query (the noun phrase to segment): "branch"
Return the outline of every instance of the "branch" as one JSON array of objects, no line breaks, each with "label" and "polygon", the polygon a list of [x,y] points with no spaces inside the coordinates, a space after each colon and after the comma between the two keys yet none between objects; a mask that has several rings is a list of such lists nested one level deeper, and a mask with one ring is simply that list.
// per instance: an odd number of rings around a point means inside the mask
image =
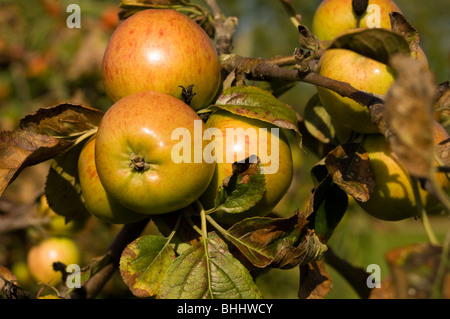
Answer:
[{"label": "branch", "polygon": [[341,95],[352,99],[359,103],[368,107],[372,116],[372,120],[379,128],[383,134],[388,135],[389,133],[385,124],[383,116],[384,108],[384,102],[381,97],[375,95],[367,92],[361,91],[355,88],[348,83],[331,79],[314,72],[301,72],[295,69],[281,67],[280,65],[286,65],[288,61],[292,63],[292,58],[285,58],[282,60],[277,60],[277,58],[267,59],[242,57],[237,55],[221,55],[222,67],[225,71],[230,72],[234,70],[245,74],[246,78],[253,80],[266,81],[276,80],[295,81],[299,81],[326,88],[331,90]]},{"label": "branch", "polygon": [[230,54],[233,48],[232,41],[232,37],[236,28],[238,24],[238,19],[235,17],[225,17],[222,13],[220,9],[215,0],[206,0],[206,2],[211,9],[214,19],[213,24],[215,28],[216,34],[216,48],[219,55],[224,54]]},{"label": "branch", "polygon": [[150,220],[148,218],[141,221],[129,224],[125,224],[106,253],[111,256],[110,262],[101,270],[89,279],[84,286],[73,291],[70,296],[71,299],[78,299],[82,298],[89,299],[95,298],[117,269],[119,265],[120,257],[126,246],[140,235]]}]

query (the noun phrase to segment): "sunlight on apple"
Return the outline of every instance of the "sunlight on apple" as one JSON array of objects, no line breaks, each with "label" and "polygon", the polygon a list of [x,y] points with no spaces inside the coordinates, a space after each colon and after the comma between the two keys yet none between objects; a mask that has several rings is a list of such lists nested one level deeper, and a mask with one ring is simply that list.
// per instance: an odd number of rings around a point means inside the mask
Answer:
[{"label": "sunlight on apple", "polygon": [[152,51],[147,54],[147,58],[149,62],[158,62],[162,60],[162,54],[158,51]]}]

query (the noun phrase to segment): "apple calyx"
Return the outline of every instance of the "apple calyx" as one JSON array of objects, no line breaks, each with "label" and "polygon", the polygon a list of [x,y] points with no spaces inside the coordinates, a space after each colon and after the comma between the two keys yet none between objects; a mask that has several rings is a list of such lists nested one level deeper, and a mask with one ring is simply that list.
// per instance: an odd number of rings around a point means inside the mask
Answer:
[{"label": "apple calyx", "polygon": [[130,162],[129,166],[139,172],[145,171],[149,169],[150,167],[150,165],[149,164],[145,162],[145,157],[143,156],[132,154],[130,157],[131,162]]},{"label": "apple calyx", "polygon": [[182,86],[178,86],[182,89],[181,97],[182,101],[188,105],[189,105],[196,94],[193,90],[194,85],[192,84],[186,87]]}]

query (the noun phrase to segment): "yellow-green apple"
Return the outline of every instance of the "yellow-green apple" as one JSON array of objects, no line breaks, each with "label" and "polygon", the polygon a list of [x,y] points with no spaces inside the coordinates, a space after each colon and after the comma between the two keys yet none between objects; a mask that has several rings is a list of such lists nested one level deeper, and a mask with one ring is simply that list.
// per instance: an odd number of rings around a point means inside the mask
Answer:
[{"label": "yellow-green apple", "polygon": [[146,215],[140,214],[125,207],[118,202],[108,193],[106,191],[100,181],[95,164],[95,137],[93,137],[84,145],[78,160],[78,168],[79,180],[85,206],[90,213],[103,221],[115,224],[124,224],[134,222],[149,217]]},{"label": "yellow-green apple", "polygon": [[[394,76],[393,72],[387,65],[354,52],[346,49],[328,49],[322,56],[319,62],[318,70],[319,74],[335,80],[346,82],[357,89],[376,94],[384,95],[394,81]],[[325,109],[335,121],[348,128],[361,133],[378,133],[378,128],[372,122],[368,108],[348,97],[344,97],[333,91],[319,86],[317,87],[320,100]]]},{"label": "yellow-green apple", "polygon": [[[347,49],[332,49],[326,50],[319,60],[318,69],[318,73],[326,77],[336,80],[348,83],[356,89],[384,96],[396,78],[392,69],[387,65]],[[379,132],[378,128],[372,122],[368,108],[347,97],[343,97],[334,91],[318,86],[318,93],[321,103],[332,118],[343,126],[357,132],[370,134]],[[416,58],[424,63],[428,66],[427,60],[425,54],[419,46]]]},{"label": "yellow-green apple", "polygon": [[211,142],[214,147],[216,159],[216,169],[212,180],[206,192],[201,196],[200,200],[206,209],[213,208],[218,188],[226,177],[232,175],[232,164],[237,161],[241,161],[252,155],[256,155],[260,158],[265,176],[266,189],[262,199],[253,207],[243,213],[228,213],[221,211],[215,212],[212,216],[217,222],[225,224],[233,224],[245,218],[256,216],[264,216],[271,212],[276,205],[283,197],[291,184],[293,175],[293,166],[291,149],[288,141],[282,130],[267,122],[234,114],[224,110],[214,112],[205,123],[208,129],[216,130]]},{"label": "yellow-green apple", "polygon": [[103,81],[106,93],[114,102],[130,94],[142,91],[157,91],[169,94],[178,98],[182,97],[182,87],[187,88],[192,85],[195,95],[189,105],[196,110],[208,106],[215,96],[221,83],[221,71],[218,56],[212,41],[201,27],[187,16],[173,10],[147,9],[134,14],[123,21],[116,29],[110,39],[104,54],[102,69]]},{"label": "yellow-green apple", "polygon": [[35,280],[53,285],[58,285],[62,280],[62,273],[54,270],[53,263],[60,262],[68,266],[72,264],[79,264],[81,258],[79,249],[76,244],[72,239],[63,237],[51,237],[44,240],[35,246],[31,247],[27,255],[27,262],[29,270]]},{"label": "yellow-green apple", "polygon": [[[372,215],[380,219],[394,221],[403,219],[419,215],[409,173],[405,168],[396,158],[392,152],[384,136],[380,134],[372,134],[366,136],[362,145],[368,153],[372,170],[375,177],[375,188],[368,201],[364,202],[358,202],[363,209]],[[432,195],[419,186],[420,197],[423,204],[427,210],[435,208],[438,203]],[[447,131],[439,124],[435,121],[434,132],[434,141],[436,145],[449,137]],[[436,173],[437,182],[444,190],[448,190],[450,186],[449,178],[443,173]]]},{"label": "yellow-green apple", "polygon": [[206,189],[214,173],[214,164],[206,162],[203,158],[203,133],[205,126],[195,111],[182,101],[165,93],[150,91],[144,91],[124,97],[108,109],[98,127],[95,145],[95,162],[99,178],[106,191],[122,205],[139,213],[148,215],[168,213],[185,207],[194,202]]},{"label": "yellow-green apple", "polygon": [[332,40],[341,33],[349,29],[373,27],[391,29],[391,24],[389,14],[391,12],[401,12],[398,6],[391,0],[369,0],[367,10],[366,8],[358,20],[358,14],[353,10],[352,0],[323,0],[315,12],[313,19],[312,30],[319,40],[327,41]]}]

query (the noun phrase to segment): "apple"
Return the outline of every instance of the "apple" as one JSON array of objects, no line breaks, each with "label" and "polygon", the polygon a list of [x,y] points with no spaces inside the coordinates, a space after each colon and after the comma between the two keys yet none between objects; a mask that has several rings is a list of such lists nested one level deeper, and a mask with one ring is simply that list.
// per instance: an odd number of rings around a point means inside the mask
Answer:
[{"label": "apple", "polygon": [[[98,127],[95,144],[95,162],[99,178],[106,191],[122,205],[141,214],[151,215],[172,212],[190,205],[205,191],[214,173],[214,163],[208,163],[203,159],[202,152],[205,142],[202,137],[205,126],[195,111],[182,101],[170,95],[161,92],[145,91],[124,97],[108,109]],[[196,154],[200,148],[200,158]]]},{"label": "apple", "polygon": [[[373,173],[375,177],[375,188],[368,201],[364,202],[357,201],[360,206],[368,213],[382,220],[396,221],[419,215],[409,174],[402,164],[397,160],[391,151],[387,142],[384,136],[380,134],[372,134],[366,136],[362,145],[368,153]],[[438,203],[432,195],[419,186],[420,197],[425,209],[429,210],[437,207]],[[434,132],[434,141],[436,145],[449,137],[447,131],[439,124],[435,121]],[[447,191],[450,187],[450,182],[444,173],[436,173],[437,183]]]},{"label": "apple", "polygon": [[[276,126],[264,121],[253,119],[221,110],[214,113],[210,116],[206,123],[206,127],[220,130],[223,137],[221,140],[215,139],[210,143],[216,143],[215,147],[220,147],[219,141],[223,146],[222,155],[222,160],[217,159],[215,172],[210,184],[204,194],[199,198],[206,210],[207,209],[213,208],[218,188],[226,177],[232,175],[232,163],[241,160],[255,154],[250,150],[257,149],[256,154],[261,160],[264,166],[265,173],[268,173],[269,166],[275,168],[271,174],[265,174],[266,189],[263,197],[253,208],[241,213],[226,213],[219,210],[211,215],[215,221],[224,224],[233,224],[245,218],[256,216],[263,216],[268,215],[286,193],[292,181],[293,175],[293,165],[291,149],[288,141],[281,129],[272,131]],[[227,142],[227,133],[233,132],[237,132],[236,129],[242,129],[243,138],[236,138],[232,141]],[[249,129],[254,129],[256,133],[256,138],[246,137],[245,132]],[[262,134],[260,129],[266,129],[267,134],[267,138]],[[264,160],[265,154],[271,156],[270,161]],[[277,149],[273,149],[272,145],[278,145]],[[241,155],[237,150],[245,150]],[[227,131],[228,128],[235,131]]]},{"label": "apple", "polygon": [[213,43],[204,30],[190,18],[173,10],[147,9],[134,14],[122,22],[112,34],[104,54],[102,68],[102,76],[106,93],[114,102],[130,94],[143,91],[157,91],[169,94],[178,98],[182,97],[182,87],[187,88],[192,85],[195,95],[189,105],[196,110],[208,106],[215,96],[221,83],[221,69],[217,53]]},{"label": "apple", "polygon": [[61,272],[53,270],[53,262],[60,262],[66,265],[77,264],[80,262],[80,252],[75,242],[69,238],[61,237],[51,237],[44,240],[35,246],[31,247],[27,255],[27,262],[29,270],[34,279],[40,282],[56,285],[60,284],[62,280],[62,276]]},{"label": "apple", "polygon": [[[324,52],[319,61],[318,68],[318,73],[326,77],[336,80],[348,83],[356,89],[380,95],[386,94],[391,85],[395,80],[395,76],[392,69],[388,66],[382,63],[347,49],[329,49]],[[334,91],[318,86],[317,89],[320,100],[325,109],[334,120],[343,126],[354,131],[368,134],[380,132],[376,125],[372,123],[370,113],[367,107],[347,97],[343,97]],[[421,48],[419,47],[416,58],[428,65],[426,57]]]},{"label": "apple", "polygon": [[[312,31],[320,40],[325,41],[333,40],[336,36],[345,31],[350,29],[372,27],[391,29],[389,13],[394,11],[402,13],[393,0],[368,0],[368,7],[369,11],[362,14],[358,26],[358,16],[353,9],[352,0],[325,0],[321,2],[314,15],[312,25]],[[377,7],[369,7],[372,5],[377,5]]]},{"label": "apple", "polygon": [[[324,52],[319,62],[318,69],[318,73],[332,79],[348,83],[357,89],[376,94],[385,94],[394,81],[394,76],[393,72],[387,65],[346,49],[330,49]],[[319,86],[317,88],[320,100],[322,104],[331,117],[345,127],[361,133],[375,133],[379,132],[378,128],[372,123],[369,111],[367,107],[347,97],[343,97],[337,93]]]},{"label": "apple", "polygon": [[107,193],[100,181],[95,164],[95,136],[84,145],[79,157],[78,164],[79,181],[85,206],[90,213],[105,222],[116,224],[125,224],[141,220],[147,217],[146,215],[140,214],[129,209],[118,203],[111,195]]}]

